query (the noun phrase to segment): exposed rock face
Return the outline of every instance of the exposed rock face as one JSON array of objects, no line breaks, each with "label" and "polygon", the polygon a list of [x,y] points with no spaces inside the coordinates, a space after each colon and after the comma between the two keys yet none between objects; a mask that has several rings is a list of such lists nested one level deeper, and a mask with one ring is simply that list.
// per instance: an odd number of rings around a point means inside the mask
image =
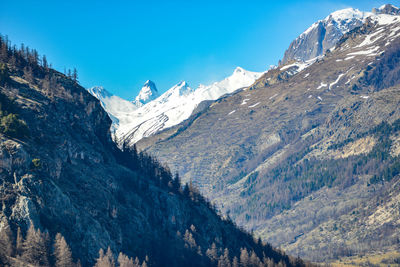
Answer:
[{"label": "exposed rock face", "polygon": [[83,88],[63,75],[53,70],[36,66],[35,76],[28,81],[24,79],[20,68],[7,62],[10,71],[7,83],[0,87],[0,101],[8,99],[9,105],[0,102],[1,116],[13,112],[26,122],[29,134],[19,138],[0,133],[0,194],[2,201],[0,222],[8,221],[14,231],[20,226],[24,234],[31,223],[43,231],[48,230],[52,239],[58,232],[64,236],[72,249],[73,256],[80,259],[84,266],[90,266],[98,256],[99,249],[109,247],[116,253],[120,252],[143,259],[147,254],[150,258],[150,264],[156,266],[215,265],[206,256],[206,251],[214,242],[220,249],[228,248],[231,255],[239,255],[241,246],[253,250],[262,258],[262,252],[278,261],[283,260],[290,264],[287,257],[269,247],[256,243],[251,236],[240,231],[228,220],[222,220],[216,213],[192,187],[184,191],[170,184],[168,171],[154,163],[151,159],[142,156],[133,161],[119,150],[111,139],[109,131],[111,120],[98,101]]},{"label": "exposed rock face", "polygon": [[384,5],[379,8],[374,8],[372,11],[372,13],[377,14],[383,14],[396,15],[400,15],[400,10],[399,8],[394,6],[390,4],[385,4],[387,5]]},{"label": "exposed rock face", "polygon": [[375,8],[370,12],[363,12],[357,9],[350,8],[337,11],[332,13],[323,20],[321,20],[315,23],[291,43],[285,53],[280,65],[283,65],[293,60],[300,61],[306,61],[319,56],[323,56],[329,49],[334,48],[336,44],[344,34],[363,24],[368,19],[376,20],[376,15],[400,15],[400,9],[392,5],[388,4],[379,8]]},{"label": "exposed rock face", "polygon": [[[391,141],[399,130],[399,85],[400,17],[384,14],[369,19],[361,26],[345,34],[336,44],[336,49],[311,62],[289,62],[267,72],[249,88],[211,103],[183,123],[137,143],[137,147],[153,154],[179,172],[185,181],[193,181],[207,197],[213,200],[240,225],[256,231],[260,236],[276,245],[281,244],[291,252],[315,260],[326,260],[350,253],[369,252],[377,248],[392,249],[397,246],[394,236],[398,234],[399,216],[396,212],[383,224],[368,218],[377,212],[376,200],[389,201],[385,196],[390,194],[394,199],[399,192],[394,189],[399,179],[398,158],[389,156],[396,147]],[[324,30],[316,24],[315,31],[320,33]],[[333,201],[324,199],[325,194],[332,196]],[[384,169],[391,170],[388,177]],[[357,224],[351,224],[351,220],[357,220]],[[379,242],[387,237],[387,243]],[[286,225],[282,230],[279,225]],[[329,241],[323,236],[329,236]]]},{"label": "exposed rock face", "polygon": [[305,61],[323,55],[328,49],[333,48],[341,37],[347,32],[361,25],[370,14],[352,8],[337,11],[331,14],[323,20],[321,20],[315,23],[291,43],[289,47],[286,51],[282,60],[282,66],[292,60]]}]

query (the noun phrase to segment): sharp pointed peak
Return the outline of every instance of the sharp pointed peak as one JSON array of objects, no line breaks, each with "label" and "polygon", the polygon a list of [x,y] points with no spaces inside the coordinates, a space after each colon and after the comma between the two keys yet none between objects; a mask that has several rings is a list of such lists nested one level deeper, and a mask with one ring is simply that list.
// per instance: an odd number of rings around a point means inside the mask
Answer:
[{"label": "sharp pointed peak", "polygon": [[184,80],[181,81],[174,86],[173,88],[178,88],[189,87],[189,84]]},{"label": "sharp pointed peak", "polygon": [[141,106],[155,99],[159,96],[157,88],[155,84],[155,83],[150,80],[147,80],[142,87],[134,102],[137,106]]}]

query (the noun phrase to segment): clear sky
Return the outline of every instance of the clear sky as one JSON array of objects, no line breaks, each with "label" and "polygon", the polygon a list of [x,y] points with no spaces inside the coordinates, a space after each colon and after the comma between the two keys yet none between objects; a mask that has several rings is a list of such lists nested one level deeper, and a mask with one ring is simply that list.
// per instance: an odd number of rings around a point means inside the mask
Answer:
[{"label": "clear sky", "polygon": [[[387,2],[366,0],[352,1],[339,0],[329,1],[306,1],[302,0],[270,1],[235,0],[225,1],[209,0],[195,1],[188,0],[178,1],[173,0],[155,1],[97,1],[53,0],[29,1],[0,0],[0,33],[8,36],[13,43],[18,45],[22,43],[38,50],[40,54],[45,54],[54,67],[61,71],[65,68],[77,68],[81,84],[86,87],[101,85],[113,93],[127,99],[133,99],[147,79],[153,80],[162,93],[181,80],[185,80],[194,88],[200,83],[207,84],[230,75],[237,65],[252,71],[264,71],[271,65],[277,63],[292,40],[318,19],[322,19],[335,10],[352,6],[366,12]],[[400,1],[390,2],[398,6]]]}]

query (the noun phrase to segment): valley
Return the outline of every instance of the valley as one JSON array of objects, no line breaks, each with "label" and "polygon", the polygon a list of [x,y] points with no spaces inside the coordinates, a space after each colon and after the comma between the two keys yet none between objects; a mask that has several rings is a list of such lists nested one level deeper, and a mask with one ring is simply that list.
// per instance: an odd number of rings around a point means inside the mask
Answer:
[{"label": "valley", "polygon": [[34,48],[13,46],[7,36],[0,35],[0,232],[0,266],[89,266],[106,267],[189,266],[254,267],[258,266],[301,267],[322,265],[341,266],[400,266],[400,9],[389,3],[368,12],[353,8],[338,10],[315,22],[291,42],[276,66],[257,72],[237,67],[224,79],[193,87],[183,79],[167,90],[148,79],[135,98],[125,100],[102,86],[82,87],[76,71],[56,71]]}]

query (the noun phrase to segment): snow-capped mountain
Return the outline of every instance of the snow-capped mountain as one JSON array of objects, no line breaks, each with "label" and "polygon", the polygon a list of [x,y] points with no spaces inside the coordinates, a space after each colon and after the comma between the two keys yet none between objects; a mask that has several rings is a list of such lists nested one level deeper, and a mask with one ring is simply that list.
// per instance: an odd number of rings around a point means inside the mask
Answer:
[{"label": "snow-capped mountain", "polygon": [[313,24],[290,44],[289,48],[286,50],[283,58],[281,64],[285,64],[293,60],[300,61],[305,61],[323,55],[328,50],[334,47],[341,37],[346,33],[361,25],[369,18],[374,19],[378,14],[396,15],[400,13],[398,8],[388,4],[389,5],[384,5],[377,9],[373,9],[372,12],[363,12],[357,9],[351,8],[344,9],[333,12],[324,19],[318,21]]},{"label": "snow-capped mountain", "polygon": [[138,107],[140,107],[157,98],[159,95],[158,91],[156,87],[155,83],[150,80],[147,80],[140,91],[138,95],[133,102]]},{"label": "snow-capped mountain", "polygon": [[112,131],[116,141],[120,143],[124,141],[132,144],[143,138],[151,135],[166,128],[176,125],[188,118],[199,103],[205,100],[215,100],[228,93],[232,93],[238,89],[249,86],[264,73],[253,72],[247,71],[237,66],[232,75],[221,81],[208,85],[200,85],[197,89],[192,89],[185,80],[180,82],[159,96],[156,86],[153,82],[148,80],[144,85],[135,100],[131,102],[123,99],[108,92],[102,87],[94,87],[87,89],[91,94],[100,100],[102,106],[108,113],[113,121]]},{"label": "snow-capped mountain", "polygon": [[205,100],[215,100],[223,95],[236,91],[237,89],[249,86],[258,78],[263,74],[261,73],[247,71],[239,67],[234,70],[232,75],[223,80],[207,86],[201,85],[195,89],[190,88],[188,84],[184,81],[179,83],[154,100],[132,112],[129,123],[120,124],[116,131],[116,136],[118,140],[127,142],[132,144],[143,138],[151,135],[161,130],[178,124],[188,118],[199,103]]},{"label": "snow-capped mountain", "polygon": [[[108,93],[100,93],[93,89],[88,90],[99,99],[103,106],[113,120],[113,125],[112,129],[118,142],[127,141],[130,145],[145,137],[152,135],[166,128],[179,124],[190,116],[199,103],[205,100],[215,100],[225,94],[230,93],[238,89],[252,85],[264,73],[250,72],[239,67],[234,70],[232,75],[221,81],[208,85],[201,85],[195,89],[190,88],[188,84],[183,81],[174,86],[159,97],[158,90],[153,82],[147,81],[134,101],[130,102]],[[344,34],[361,25],[368,19],[373,21],[388,15],[400,14],[400,9],[391,5],[385,5],[370,12],[363,12],[357,9],[349,8],[333,12],[324,19],[316,22],[291,43],[282,60],[281,67],[287,69],[288,75],[292,75],[313,64],[318,57],[322,57],[326,51],[333,48]],[[285,64],[292,61],[296,61],[290,65]]]},{"label": "snow-capped mountain", "polygon": [[374,8],[372,9],[372,13],[377,14],[397,15],[400,15],[400,10],[399,8],[394,6],[390,4],[385,4],[387,5],[383,5],[379,8]]}]

